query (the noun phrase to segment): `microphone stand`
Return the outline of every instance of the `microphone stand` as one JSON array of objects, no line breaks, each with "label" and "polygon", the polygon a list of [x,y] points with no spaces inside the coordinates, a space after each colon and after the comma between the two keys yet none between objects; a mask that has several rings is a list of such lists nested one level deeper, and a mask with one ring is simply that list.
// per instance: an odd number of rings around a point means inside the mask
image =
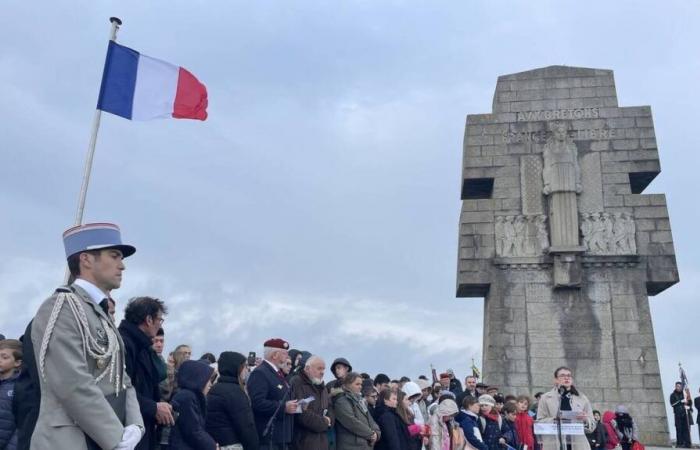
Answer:
[{"label": "microphone stand", "polygon": [[[274,425],[275,419],[281,408],[286,402],[287,397],[291,391],[291,387],[288,387],[285,392],[281,400],[279,401],[275,411],[266,425],[262,435],[264,437],[270,434],[270,439],[268,443],[268,450],[272,450],[272,440],[274,432]],[[286,418],[283,415],[283,429],[284,427],[284,422]],[[284,449],[286,449],[286,443],[283,444]],[[283,414],[286,416],[286,410]]]},{"label": "microphone stand", "polygon": [[565,450],[565,447],[563,441],[561,419],[562,414],[561,409],[561,405],[562,395],[560,390],[558,390],[559,397],[559,401],[558,408],[555,419],[557,424],[557,436],[559,444],[559,450]]}]

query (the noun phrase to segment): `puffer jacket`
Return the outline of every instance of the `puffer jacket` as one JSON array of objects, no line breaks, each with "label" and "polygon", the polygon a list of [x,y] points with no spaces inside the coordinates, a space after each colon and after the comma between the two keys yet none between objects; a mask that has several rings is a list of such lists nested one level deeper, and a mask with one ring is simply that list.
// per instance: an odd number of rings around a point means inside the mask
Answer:
[{"label": "puffer jacket", "polygon": [[16,425],[12,407],[12,402],[14,395],[14,386],[15,382],[19,376],[19,370],[13,376],[5,380],[0,380],[0,449],[7,450],[16,450],[17,446],[17,436]]}]

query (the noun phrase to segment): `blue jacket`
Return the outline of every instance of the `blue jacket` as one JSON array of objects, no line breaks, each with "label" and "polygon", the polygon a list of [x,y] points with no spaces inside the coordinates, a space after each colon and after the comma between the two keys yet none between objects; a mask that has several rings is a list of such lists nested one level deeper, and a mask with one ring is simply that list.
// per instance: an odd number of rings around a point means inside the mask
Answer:
[{"label": "blue jacket", "polygon": [[5,380],[0,380],[0,449],[5,450],[16,450],[17,446],[17,434],[15,420],[13,412],[12,403],[14,395],[14,390],[15,380],[20,376],[18,371],[13,376]]},{"label": "blue jacket", "polygon": [[268,423],[275,413],[282,400],[286,401],[291,400],[289,393],[290,387],[285,378],[279,376],[268,362],[264,361],[250,374],[247,384],[247,388],[253,410],[255,422],[260,441],[261,447],[270,442],[277,444],[288,444],[292,442],[293,429],[295,416],[285,413],[285,404],[281,405],[274,419],[272,432],[266,436],[262,435]]},{"label": "blue jacket", "polygon": [[466,439],[476,450],[488,450],[488,446],[484,442],[481,437],[481,433],[479,427],[478,416],[472,413],[467,413],[461,410],[455,418],[463,430]]},{"label": "blue jacket", "polygon": [[[510,446],[516,449],[520,449],[520,444],[518,439],[517,432],[515,427],[515,423],[508,420],[505,417],[502,421],[501,432],[501,437],[504,438],[508,446]],[[504,446],[501,447],[505,448]]]},{"label": "blue jacket", "polygon": [[482,415],[480,417],[481,432],[484,442],[490,450],[503,450],[498,441],[501,436],[501,424],[503,420],[499,414],[498,420],[493,420]]},{"label": "blue jacket", "polygon": [[178,371],[177,382],[180,389],[175,395],[171,401],[173,408],[177,415],[175,426],[170,430],[170,450],[216,450],[216,441],[205,431],[206,405],[206,400],[203,393],[203,389],[215,370],[201,361],[188,360],[184,362]]}]

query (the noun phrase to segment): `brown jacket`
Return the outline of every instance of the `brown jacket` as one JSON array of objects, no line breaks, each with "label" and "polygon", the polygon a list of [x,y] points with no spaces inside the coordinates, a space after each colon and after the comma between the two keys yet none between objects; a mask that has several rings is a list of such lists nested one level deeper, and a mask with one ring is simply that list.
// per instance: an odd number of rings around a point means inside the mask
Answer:
[{"label": "brown jacket", "polygon": [[329,450],[327,434],[329,427],[324,415],[324,411],[331,420],[331,427],[335,421],[330,403],[330,396],[323,383],[319,385],[314,385],[306,373],[302,371],[291,380],[292,399],[302,400],[313,395],[314,399],[301,414],[295,415],[295,424],[293,442],[295,450]]},{"label": "brown jacket", "polygon": [[[560,394],[556,388],[542,395],[539,401],[537,413],[537,422],[544,423],[552,423],[556,417],[559,410],[560,400]],[[571,396],[571,406],[573,411],[581,411],[585,413],[587,417],[584,423],[584,432],[589,433],[595,431],[595,423],[590,402],[585,395],[580,394]],[[564,436],[564,439],[571,439],[571,450],[590,450],[590,446],[585,434],[573,436]],[[542,450],[558,450],[559,448],[557,435],[541,435]]]}]

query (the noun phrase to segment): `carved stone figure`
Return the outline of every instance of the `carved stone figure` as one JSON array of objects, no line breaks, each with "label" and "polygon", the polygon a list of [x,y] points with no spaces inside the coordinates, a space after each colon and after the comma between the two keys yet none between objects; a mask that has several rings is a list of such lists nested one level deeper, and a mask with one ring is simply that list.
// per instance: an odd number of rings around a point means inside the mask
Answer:
[{"label": "carved stone figure", "polygon": [[546,216],[542,215],[539,215],[535,217],[536,234],[539,247],[537,250],[541,253],[545,253],[549,246],[549,242],[546,224]]},{"label": "carved stone figure", "polygon": [[543,254],[549,246],[549,242],[545,215],[537,215],[531,216],[519,215],[517,216],[509,215],[507,216],[496,216],[494,225],[494,229],[496,245],[496,254],[500,257],[519,257],[538,256]]},{"label": "carved stone figure", "polygon": [[586,213],[581,215],[581,229],[584,245],[588,253],[600,255],[622,255],[637,254],[635,236],[636,228],[633,217],[627,213],[602,213]]},{"label": "carved stone figure", "polygon": [[544,158],[543,175],[544,187],[542,192],[546,195],[557,192],[581,192],[581,179],[577,148],[573,141],[569,138],[568,134],[567,125],[563,122],[557,121],[550,124],[551,135],[544,147],[543,158]]}]

